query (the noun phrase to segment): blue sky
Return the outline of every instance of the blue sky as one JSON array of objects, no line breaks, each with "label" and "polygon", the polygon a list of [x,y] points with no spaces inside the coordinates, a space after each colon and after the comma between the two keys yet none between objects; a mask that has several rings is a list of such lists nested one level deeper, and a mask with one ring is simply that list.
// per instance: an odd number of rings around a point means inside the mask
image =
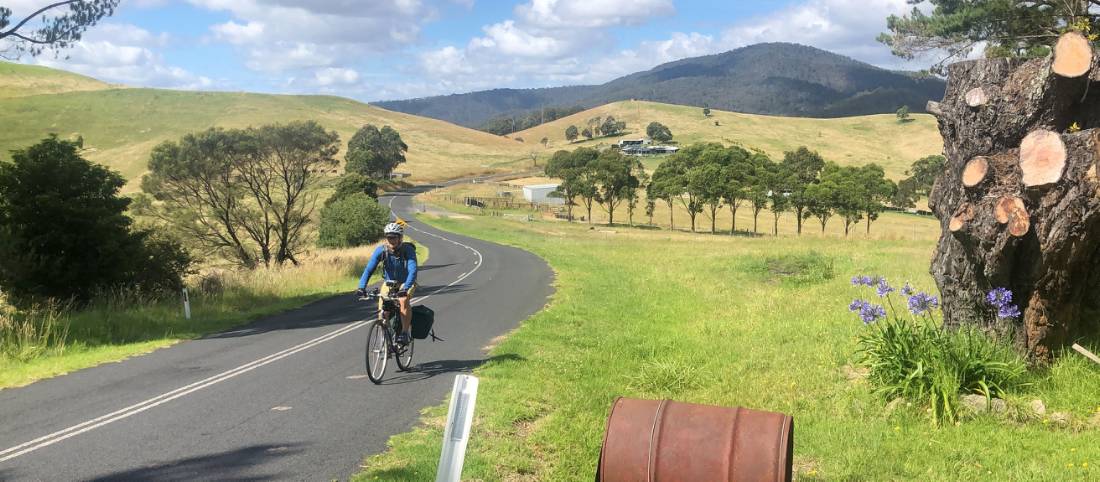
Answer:
[{"label": "blue sky", "polygon": [[[759,42],[790,41],[818,47],[884,67],[918,69],[929,63],[907,63],[891,56],[888,49],[873,38],[885,28],[885,17],[912,9],[904,0],[701,1],[662,0],[123,0],[117,14],[87,32],[83,41],[55,57],[51,55],[21,60],[71,70],[111,82],[136,86],[281,93],[324,93],[342,95],[366,101],[432,96],[501,87],[519,88],[598,83],[681,58],[716,53]],[[20,15],[50,2],[43,0],[0,0]]]}]

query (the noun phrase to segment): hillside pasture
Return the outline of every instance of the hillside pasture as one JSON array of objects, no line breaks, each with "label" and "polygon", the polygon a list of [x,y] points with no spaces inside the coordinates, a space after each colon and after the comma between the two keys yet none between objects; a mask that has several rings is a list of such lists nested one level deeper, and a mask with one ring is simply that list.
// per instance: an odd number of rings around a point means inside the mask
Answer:
[{"label": "hillside pasture", "polygon": [[[913,114],[910,121],[901,122],[892,114],[823,119],[745,114],[711,109],[710,117],[703,117],[702,108],[642,101],[620,101],[594,108],[513,134],[527,140],[546,137],[551,141],[545,151],[614,144],[623,139],[645,138],[645,127],[651,122],[659,122],[669,127],[677,144],[684,145],[699,142],[717,142],[761,149],[775,160],[782,159],[783,152],[805,146],[820,153],[827,160],[843,165],[860,165],[876,163],[885,169],[887,177],[896,181],[906,177],[905,172],[916,159],[942,153],[943,147],[935,119],[927,114]],[[567,127],[574,124],[583,131],[587,120],[598,116],[605,118],[610,115],[627,124],[625,136],[603,137],[569,143],[564,134]],[[652,167],[661,158],[653,158],[647,165]]]}]

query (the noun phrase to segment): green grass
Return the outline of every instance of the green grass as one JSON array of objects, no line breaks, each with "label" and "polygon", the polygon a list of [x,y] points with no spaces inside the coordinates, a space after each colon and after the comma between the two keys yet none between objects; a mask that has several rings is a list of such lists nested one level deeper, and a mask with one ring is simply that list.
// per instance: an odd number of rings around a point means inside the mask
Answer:
[{"label": "green grass", "polygon": [[65,92],[108,89],[110,85],[92,78],[76,74],[43,67],[5,62],[0,61],[0,98],[17,97]]},{"label": "green grass", "polygon": [[[463,474],[463,480],[561,481],[592,480],[610,405],[615,397],[657,398],[783,412],[795,419],[795,469],[800,480],[1096,480],[1100,454],[1095,428],[1085,428],[1100,408],[1100,369],[1078,355],[1067,355],[1032,385],[1007,399],[1015,415],[1033,398],[1043,399],[1049,411],[1071,412],[1075,425],[1064,428],[1019,414],[1003,419],[983,415],[937,429],[922,406],[902,407],[888,415],[884,400],[863,380],[848,380],[845,367],[855,362],[856,337],[868,329],[846,309],[857,293],[847,281],[853,273],[877,273],[924,288],[933,288],[927,266],[935,241],[848,240],[782,237],[761,239],[721,237],[625,229],[610,233],[577,224],[540,222],[522,223],[484,217],[465,219],[431,217],[427,220],[441,228],[527,249],[546,259],[556,272],[556,292],[548,308],[533,316],[490,352],[493,359],[474,372],[481,379],[475,419]],[[388,453],[368,458],[356,480],[432,480],[438,459],[446,405],[426,409],[422,425],[391,439]]]},{"label": "green grass", "polygon": [[[82,152],[88,159],[118,170],[130,181],[127,191],[137,190],[139,177],[145,172],[150,152],[158,143],[215,126],[236,128],[296,120],[315,120],[340,134],[342,149],[357,129],[366,124],[389,125],[396,129],[408,145],[407,162],[397,170],[412,173],[411,181],[419,183],[436,181],[476,174],[526,169],[530,162],[525,156],[530,149],[515,141],[436,120],[388,111],[345,98],[329,96],[299,96],[217,92],[199,92],[129,88],[4,98],[0,97],[0,160],[11,158],[9,151],[31,145],[53,132],[66,139],[82,135],[87,149]],[[19,77],[4,75],[11,64],[0,64],[0,93],[21,82]],[[45,69],[61,80],[72,74]]]},{"label": "green grass", "polygon": [[[0,388],[12,387],[144,353],[185,340],[245,323],[260,317],[292,309],[322,298],[353,291],[373,246],[340,250],[321,250],[304,259],[300,267],[261,269],[250,272],[225,272],[207,275],[207,280],[216,279],[220,288],[203,290],[199,279],[192,280],[190,291],[192,304],[192,320],[184,319],[180,300],[143,300],[124,295],[112,295],[84,310],[62,314],[57,321],[68,334],[63,343],[46,346],[29,347],[37,353],[31,358],[19,358],[0,350]],[[426,262],[430,254],[426,246],[417,243],[420,263]],[[0,311],[0,329],[5,328],[6,314]]]},{"label": "green grass", "polygon": [[[911,163],[924,156],[942,153],[943,147],[935,119],[927,114],[915,114],[909,122],[899,123],[894,114],[888,114],[826,119],[769,116],[713,110],[710,118],[703,118],[701,108],[643,101],[620,101],[597,107],[514,134],[527,139],[550,138],[549,153],[558,149],[616,143],[621,139],[644,138],[646,125],[654,121],[663,123],[672,131],[675,141],[681,145],[707,141],[729,144],[736,143],[765,150],[773,159],[781,159],[783,152],[804,145],[821,153],[825,159],[843,165],[862,165],[874,162],[882,166],[891,179],[901,179]],[[571,124],[583,129],[586,121],[592,117],[609,115],[627,123],[627,134],[622,137],[601,138],[570,144],[564,138],[565,129]],[[646,165],[654,167],[659,158],[655,158]]]}]

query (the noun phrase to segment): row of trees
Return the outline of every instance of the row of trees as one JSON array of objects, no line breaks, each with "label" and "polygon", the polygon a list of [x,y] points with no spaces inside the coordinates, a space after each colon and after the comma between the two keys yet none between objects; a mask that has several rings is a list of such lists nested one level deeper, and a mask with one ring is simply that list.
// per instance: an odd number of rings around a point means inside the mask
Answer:
[{"label": "row of trees", "polygon": [[675,228],[674,210],[678,205],[688,212],[692,231],[696,231],[698,214],[703,214],[710,219],[711,232],[717,232],[716,219],[720,209],[728,208],[732,218],[730,233],[736,231],[736,213],[743,205],[753,211],[753,233],[758,231],[758,216],[766,208],[773,213],[773,233],[777,234],[779,218],[786,212],[795,213],[797,233],[801,234],[804,221],[814,217],[824,231],[829,220],[836,216],[843,218],[846,236],[854,223],[867,219],[867,232],[898,188],[886,178],[882,168],[874,164],[863,166],[841,166],[824,160],[819,154],[804,147],[786,153],[780,162],[772,161],[764,152],[713,143],[699,143],[684,148],[664,161],[650,177],[637,160],[613,150],[600,152],[589,148],[556,152],[544,170],[548,176],[562,179],[557,194],[566,200],[568,216],[572,221],[572,208],[578,199],[587,211],[590,223],[593,205],[601,205],[609,216],[609,224],[614,222],[614,210],[625,203],[631,224],[636,209],[644,195],[646,214],[652,219],[656,201],[662,201],[668,205],[670,227]]},{"label": "row of trees", "polygon": [[503,136],[537,126],[585,110],[583,106],[578,106],[568,107],[548,107],[531,111],[524,115],[511,115],[499,116],[491,119],[481,126],[480,130]]},{"label": "row of trees", "polygon": [[616,120],[614,116],[601,117],[597,116],[588,120],[583,130],[578,129],[577,125],[570,125],[565,132],[566,139],[571,143],[582,136],[589,140],[601,136],[613,136],[623,134],[626,126],[625,122]]}]

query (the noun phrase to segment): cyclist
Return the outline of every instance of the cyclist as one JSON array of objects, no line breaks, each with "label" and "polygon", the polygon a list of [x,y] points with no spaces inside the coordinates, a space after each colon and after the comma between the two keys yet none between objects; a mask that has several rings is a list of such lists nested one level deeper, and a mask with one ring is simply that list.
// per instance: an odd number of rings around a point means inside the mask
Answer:
[{"label": "cyclist", "polygon": [[[403,227],[397,223],[389,223],[384,228],[385,242],[376,248],[360,279],[357,295],[363,296],[370,277],[377,266],[381,263],[383,276],[383,280],[400,283],[397,293],[402,325],[401,333],[397,335],[395,342],[399,344],[406,344],[410,341],[411,321],[411,299],[416,288],[417,262],[415,247],[410,243],[403,242]],[[382,297],[386,296],[390,291],[387,283],[383,283],[379,300],[379,310],[382,310]]]}]

